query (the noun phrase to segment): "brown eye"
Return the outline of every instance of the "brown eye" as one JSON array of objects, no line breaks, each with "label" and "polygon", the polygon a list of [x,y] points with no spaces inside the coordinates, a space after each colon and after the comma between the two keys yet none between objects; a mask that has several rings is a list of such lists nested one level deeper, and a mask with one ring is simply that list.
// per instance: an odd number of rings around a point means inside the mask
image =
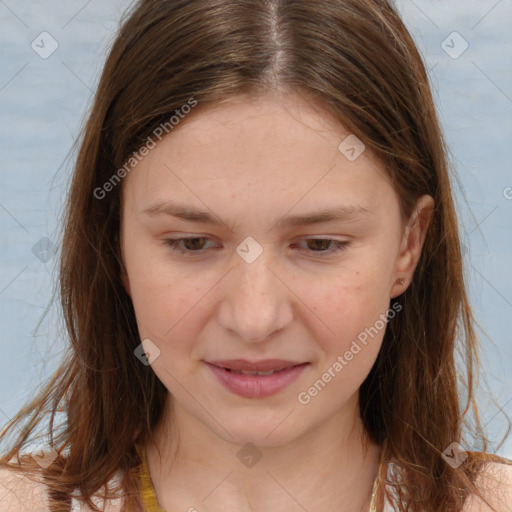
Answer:
[{"label": "brown eye", "polygon": [[348,246],[349,242],[330,239],[312,238],[304,240],[308,248],[309,252],[319,253],[321,255],[325,254],[327,255],[339,252],[343,250]]},{"label": "brown eye", "polygon": [[310,239],[306,242],[308,242],[308,246],[314,251],[323,251],[328,250],[330,245],[333,241],[332,240],[322,239]]},{"label": "brown eye", "polygon": [[188,238],[168,239],[165,240],[165,244],[170,247],[174,251],[183,254],[189,254],[194,255],[194,253],[202,253],[204,248],[205,242],[209,239],[205,237],[186,237]]}]

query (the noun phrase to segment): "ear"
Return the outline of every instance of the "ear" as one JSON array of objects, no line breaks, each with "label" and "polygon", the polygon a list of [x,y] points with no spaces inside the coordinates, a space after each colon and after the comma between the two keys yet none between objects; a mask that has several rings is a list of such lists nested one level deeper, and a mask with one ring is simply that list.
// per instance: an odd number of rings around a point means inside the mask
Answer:
[{"label": "ear", "polygon": [[412,280],[414,272],[419,261],[426,234],[431,221],[434,209],[434,201],[432,197],[428,195],[423,195],[418,199],[405,228],[398,256],[396,262],[396,266],[390,293],[390,298],[394,298],[404,292],[407,288]]}]

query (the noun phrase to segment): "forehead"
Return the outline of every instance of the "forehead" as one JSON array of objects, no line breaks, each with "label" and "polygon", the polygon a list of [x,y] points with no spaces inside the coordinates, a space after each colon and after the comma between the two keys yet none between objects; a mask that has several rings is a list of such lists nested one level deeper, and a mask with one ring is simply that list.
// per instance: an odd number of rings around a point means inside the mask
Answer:
[{"label": "forehead", "polygon": [[337,198],[374,204],[387,199],[393,193],[386,170],[367,148],[353,161],[340,148],[340,143],[353,136],[348,130],[315,104],[292,95],[287,97],[265,96],[249,98],[244,97],[213,106],[198,107],[166,136],[134,168],[124,181],[128,200],[136,202],[141,208],[151,202],[186,196],[197,204],[214,196],[216,204],[225,210],[230,202],[245,197],[247,209],[274,206],[290,209],[299,200],[304,207]]}]

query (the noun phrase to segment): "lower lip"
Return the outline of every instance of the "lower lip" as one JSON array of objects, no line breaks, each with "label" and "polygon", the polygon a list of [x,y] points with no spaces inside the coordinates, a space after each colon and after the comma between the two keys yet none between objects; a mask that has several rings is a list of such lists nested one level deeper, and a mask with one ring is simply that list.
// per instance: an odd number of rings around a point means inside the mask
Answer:
[{"label": "lower lip", "polygon": [[275,394],[284,389],[300,376],[302,372],[309,363],[306,363],[278,371],[270,375],[246,375],[229,371],[223,368],[207,363],[213,373],[221,383],[230,391],[240,396],[248,398],[264,398]]}]

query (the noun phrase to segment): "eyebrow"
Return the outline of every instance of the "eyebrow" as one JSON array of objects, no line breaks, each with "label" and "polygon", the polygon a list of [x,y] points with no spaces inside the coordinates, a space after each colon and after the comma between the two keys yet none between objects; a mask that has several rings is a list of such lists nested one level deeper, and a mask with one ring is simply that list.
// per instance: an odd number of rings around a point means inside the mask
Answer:
[{"label": "eyebrow", "polygon": [[[347,221],[354,220],[359,217],[366,216],[372,213],[369,209],[359,205],[343,205],[337,207],[325,209],[309,213],[288,215],[283,217],[277,221],[276,225],[280,227],[296,227],[334,221]],[[141,213],[151,216],[155,216],[166,215],[182,219],[186,221],[213,225],[215,226],[226,225],[223,221],[213,214],[205,210],[200,210],[188,205],[179,204],[173,201],[159,201],[144,209]]]}]

